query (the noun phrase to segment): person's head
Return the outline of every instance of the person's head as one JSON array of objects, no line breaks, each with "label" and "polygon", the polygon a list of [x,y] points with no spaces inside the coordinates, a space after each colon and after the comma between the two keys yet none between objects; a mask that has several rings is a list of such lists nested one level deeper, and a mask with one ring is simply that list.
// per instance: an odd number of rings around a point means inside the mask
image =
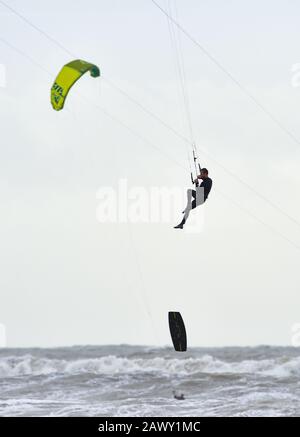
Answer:
[{"label": "person's head", "polygon": [[200,174],[201,179],[206,179],[208,176],[208,170],[206,168],[202,168]]}]

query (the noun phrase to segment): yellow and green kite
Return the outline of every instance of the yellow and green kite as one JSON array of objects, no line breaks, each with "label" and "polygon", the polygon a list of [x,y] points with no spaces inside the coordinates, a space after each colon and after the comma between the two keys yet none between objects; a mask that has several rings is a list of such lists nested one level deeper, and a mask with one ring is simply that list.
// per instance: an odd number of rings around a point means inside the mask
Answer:
[{"label": "yellow and green kite", "polygon": [[61,110],[64,106],[65,100],[71,88],[77,80],[81,78],[86,72],[90,71],[92,77],[100,77],[100,72],[99,68],[95,65],[82,60],[74,60],[63,67],[59,73],[51,89],[51,102],[53,109],[57,111]]}]

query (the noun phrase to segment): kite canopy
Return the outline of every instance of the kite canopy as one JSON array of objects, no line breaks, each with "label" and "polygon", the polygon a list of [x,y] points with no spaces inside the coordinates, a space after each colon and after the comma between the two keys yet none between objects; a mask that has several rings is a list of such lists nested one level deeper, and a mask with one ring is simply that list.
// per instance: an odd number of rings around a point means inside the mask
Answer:
[{"label": "kite canopy", "polygon": [[95,65],[82,60],[74,60],[63,67],[56,78],[54,83],[51,89],[51,102],[53,109],[58,111],[63,109],[65,101],[69,91],[76,81],[82,77],[86,72],[90,71],[92,77],[100,77],[100,72],[99,68]]}]

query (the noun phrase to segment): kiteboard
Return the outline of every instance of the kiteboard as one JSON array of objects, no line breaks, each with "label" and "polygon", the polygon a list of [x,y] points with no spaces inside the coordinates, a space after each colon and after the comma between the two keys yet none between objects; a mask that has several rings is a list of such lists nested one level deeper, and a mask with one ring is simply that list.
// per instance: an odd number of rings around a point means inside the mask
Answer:
[{"label": "kiteboard", "polygon": [[174,347],[175,350],[179,352],[183,352],[187,350],[187,338],[186,331],[183,319],[180,313],[178,312],[169,312],[169,324],[170,332],[172,340]]}]

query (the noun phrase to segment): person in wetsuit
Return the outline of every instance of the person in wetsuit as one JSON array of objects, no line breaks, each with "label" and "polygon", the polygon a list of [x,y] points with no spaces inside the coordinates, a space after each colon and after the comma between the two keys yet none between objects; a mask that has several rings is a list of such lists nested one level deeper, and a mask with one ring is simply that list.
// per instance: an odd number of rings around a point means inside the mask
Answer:
[{"label": "person in wetsuit", "polygon": [[[182,229],[189,215],[191,210],[204,203],[207,199],[212,187],[212,179],[208,175],[208,171],[206,168],[202,168],[199,176],[193,181],[196,186],[195,189],[187,189],[187,206],[183,212],[184,216],[180,224],[179,224],[173,228],[177,229]],[[199,186],[199,180],[202,180],[201,184]]]}]

